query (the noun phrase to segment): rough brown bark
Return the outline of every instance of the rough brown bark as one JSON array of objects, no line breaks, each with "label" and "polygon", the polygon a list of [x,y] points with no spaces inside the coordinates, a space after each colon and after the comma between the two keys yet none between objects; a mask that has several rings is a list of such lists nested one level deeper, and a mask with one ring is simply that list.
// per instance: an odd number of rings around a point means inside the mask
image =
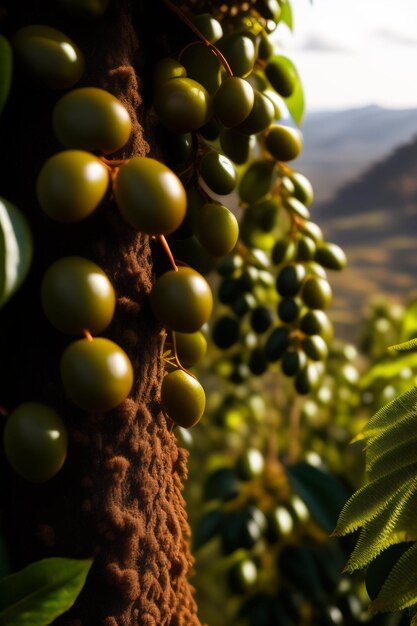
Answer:
[{"label": "rough brown bark", "polygon": [[[0,193],[21,208],[28,215],[35,236],[35,259],[29,278],[20,292],[0,314],[1,361],[5,366],[0,385],[0,404],[10,409],[26,399],[52,404],[66,421],[70,436],[69,456],[63,470],[47,484],[30,485],[12,473],[6,462],[2,459],[2,526],[12,546],[11,555],[16,568],[38,558],[50,556],[86,557],[94,554],[95,560],[86,585],[73,609],[54,623],[64,626],[199,626],[196,608],[187,578],[192,563],[187,543],[189,532],[181,491],[186,474],[186,453],[178,447],[159,405],[159,390],[164,368],[161,356],[163,332],[150,313],[147,296],[153,282],[154,263],[149,240],[124,223],[110,197],[102,212],[73,227],[54,224],[43,215],[35,199],[35,178],[46,158],[60,149],[52,134],[50,115],[54,103],[59,96],[33,85],[18,71],[10,101],[0,124],[3,161]],[[59,377],[59,357],[70,340],[51,327],[44,318],[39,301],[39,284],[44,271],[52,261],[68,254],[84,255],[99,264],[111,278],[118,297],[115,319],[104,335],[120,344],[131,358],[135,372],[135,384],[129,399],[107,414],[86,414],[66,401]],[[142,96],[143,86],[140,77],[149,43],[139,39],[147,28],[137,20],[153,11],[146,2],[137,2],[133,11],[129,0],[117,0],[99,21],[84,25],[68,18],[49,0],[15,0],[7,4],[8,16],[3,25],[8,35],[25,23],[42,23],[57,27],[73,37],[86,55],[86,71],[82,84],[106,88],[124,102],[135,122],[131,140],[119,157],[153,154],[156,148]]]}]

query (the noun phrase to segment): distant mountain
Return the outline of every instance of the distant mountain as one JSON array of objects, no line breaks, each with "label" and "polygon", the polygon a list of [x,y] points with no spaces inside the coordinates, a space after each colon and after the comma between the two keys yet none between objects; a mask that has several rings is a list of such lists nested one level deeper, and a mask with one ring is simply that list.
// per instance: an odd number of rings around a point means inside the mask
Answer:
[{"label": "distant mountain", "polygon": [[354,179],[367,167],[384,158],[399,146],[411,140],[417,133],[417,109],[391,110],[372,105],[366,107],[341,111],[315,112],[307,115],[303,124],[304,149],[302,154],[294,164],[295,168],[306,175],[313,183],[317,200],[321,201],[330,199],[344,183]]},{"label": "distant mountain", "polygon": [[417,136],[414,140],[400,147],[389,156],[366,171],[356,181],[344,186],[331,201],[313,204],[312,217],[322,226],[327,240],[334,241],[343,247],[348,254],[349,267],[332,281],[335,285],[334,317],[347,331],[352,332],[353,326],[360,318],[359,314],[372,296],[380,293],[403,299],[412,291],[417,291]]}]

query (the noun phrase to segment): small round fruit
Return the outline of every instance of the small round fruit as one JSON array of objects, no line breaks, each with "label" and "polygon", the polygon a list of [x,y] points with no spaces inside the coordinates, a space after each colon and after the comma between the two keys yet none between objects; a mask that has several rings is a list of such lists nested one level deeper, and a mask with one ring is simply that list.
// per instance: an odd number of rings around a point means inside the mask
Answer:
[{"label": "small round fruit", "polygon": [[230,66],[234,75],[240,77],[246,77],[252,70],[256,60],[256,51],[254,43],[250,35],[248,34],[234,33],[217,43],[217,47],[220,49]]},{"label": "small round fruit", "polygon": [[236,126],[241,123],[247,118],[253,107],[254,101],[254,91],[250,84],[245,80],[236,76],[226,77],[216,92],[213,98],[213,108],[216,116],[223,126],[230,128]]},{"label": "small round fruit", "polygon": [[321,310],[309,310],[302,318],[300,324],[300,328],[306,335],[321,335],[325,340],[329,341],[333,335],[333,330],[331,322],[325,312]]},{"label": "small round fruit", "polygon": [[164,57],[155,64],[152,74],[154,90],[156,90],[167,81],[176,78],[183,78],[187,76],[187,73],[185,67],[175,59],[168,57]]},{"label": "small round fruit", "polygon": [[109,178],[108,169],[98,158],[88,152],[80,150],[67,150],[58,153],[49,158],[43,166],[37,180],[37,194],[38,200],[43,210],[50,218],[62,223],[72,223],[80,221],[88,217],[95,210],[102,200],[108,188]]},{"label": "small round fruit", "polygon": [[309,393],[318,385],[320,378],[320,374],[316,364],[312,363],[300,370],[296,376],[294,384],[296,390],[299,394],[304,395]]},{"label": "small round fruit", "polygon": [[185,216],[187,205],[186,192],[180,180],[175,173],[162,163],[154,159],[140,156],[131,159],[121,166],[115,182],[115,198],[118,206],[124,218],[135,228],[141,232],[152,235],[157,234],[168,234],[176,230],[182,222]]},{"label": "small round fruit", "polygon": [[328,349],[326,341],[324,340],[322,336],[317,334],[318,335],[312,335],[304,338],[301,343],[303,349],[307,356],[314,361],[318,361],[326,359],[328,355]]},{"label": "small round fruit", "polygon": [[179,267],[178,271],[172,270],[165,273],[156,280],[150,295],[150,304],[155,315],[167,328],[181,332],[196,332],[207,322],[211,314],[213,305],[213,296],[209,285],[202,275],[188,267]]},{"label": "small round fruit", "polygon": [[314,260],[325,268],[336,270],[341,270],[346,267],[347,261],[344,251],[338,245],[331,243],[325,243],[323,242],[318,245],[315,253]]},{"label": "small round fruit", "polygon": [[231,252],[236,245],[239,233],[239,226],[236,218],[230,210],[223,205],[214,203],[205,203],[197,215],[196,234],[198,239],[205,249],[214,256],[221,257],[226,255]]},{"label": "small round fruit", "polygon": [[110,323],[114,314],[116,300],[114,289],[107,276],[96,264],[85,258],[73,256],[59,259],[48,268],[42,280],[41,291],[42,305],[46,316],[52,325],[62,332],[74,335],[81,335],[87,330],[94,335],[101,333]]},{"label": "small round fruit", "polygon": [[56,104],[53,111],[53,126],[56,137],[64,147],[82,149],[103,154],[110,154],[122,148],[128,141],[131,133],[132,123],[128,112],[121,102],[110,93],[102,89],[93,87],[85,87],[73,90],[63,96]]},{"label": "small round fruit", "polygon": [[203,359],[207,350],[207,341],[204,335],[201,331],[199,331],[192,333],[186,333],[176,332],[175,335],[176,349],[179,360],[182,366],[186,368],[192,367]]},{"label": "small round fruit", "polygon": [[154,100],[154,105],[157,113],[162,123],[169,129],[175,132],[184,133],[194,131],[204,126],[210,117],[211,111],[210,97],[206,89],[198,82],[189,78],[185,77],[168,80],[157,89]]},{"label": "small round fruit", "polygon": [[314,194],[312,186],[310,182],[307,177],[302,174],[298,172],[294,172],[288,177],[292,183],[294,188],[293,193],[294,196],[307,207],[311,205],[314,199]]},{"label": "small round fruit", "polygon": [[302,264],[292,264],[284,267],[278,274],[276,286],[279,294],[284,297],[289,297],[296,296],[299,292],[306,276],[306,270]]},{"label": "small round fruit", "polygon": [[262,93],[255,89],[254,90],[254,103],[251,111],[245,120],[235,128],[240,132],[249,135],[255,135],[260,133],[269,127],[275,117],[275,109],[274,105],[270,99]]},{"label": "small round fruit", "polygon": [[237,178],[235,168],[229,159],[220,153],[213,150],[205,154],[201,161],[199,171],[204,181],[213,192],[220,195],[225,195],[231,193],[235,187]]},{"label": "small round fruit", "polygon": [[218,58],[212,54],[209,48],[204,45],[197,45],[199,46],[186,47],[180,54],[181,63],[185,66],[187,77],[195,81],[206,89],[209,94],[215,93],[221,84],[222,79],[221,70],[222,66]]},{"label": "small round fruit", "polygon": [[332,290],[327,280],[322,278],[310,276],[306,280],[302,289],[302,299],[307,306],[312,309],[325,309],[330,304],[332,297]]},{"label": "small round fruit", "polygon": [[213,341],[216,346],[224,350],[229,348],[237,342],[239,338],[239,322],[235,317],[224,315],[217,320],[213,328]]},{"label": "small round fruit", "polygon": [[244,594],[249,589],[254,586],[258,578],[258,570],[254,561],[249,558],[245,558],[235,563],[234,563],[228,573],[228,581],[232,591],[238,594]]},{"label": "small round fruit", "polygon": [[240,479],[245,481],[249,481],[259,476],[263,473],[265,462],[263,454],[257,448],[249,448],[239,455],[236,465],[236,470]]},{"label": "small round fruit", "polygon": [[71,15],[78,18],[89,19],[95,19],[102,15],[105,11],[109,3],[109,0],[59,0],[60,5]]},{"label": "small round fruit", "polygon": [[306,354],[301,350],[295,349],[287,350],[283,356],[281,364],[282,370],[285,375],[291,377],[296,375],[301,369],[305,367],[307,363]]},{"label": "small round fruit", "polygon": [[78,47],[72,40],[59,30],[43,25],[28,25],[19,29],[13,37],[13,46],[18,57],[27,71],[37,80],[52,89],[68,89],[78,82],[84,70],[84,59],[82,53]]},{"label": "small round fruit", "polygon": [[206,398],[204,390],[200,383],[194,377],[182,370],[179,369],[167,374],[162,381],[161,392],[161,400],[162,408],[173,421],[179,426],[185,428],[189,428],[195,425],[201,418],[205,410]]},{"label": "small round fruit", "polygon": [[241,179],[239,189],[240,197],[244,202],[251,203],[255,202],[268,194],[276,176],[275,165],[274,163],[263,161],[255,161],[251,163]]},{"label": "small round fruit", "polygon": [[297,76],[295,70],[290,66],[285,58],[279,56],[271,59],[265,66],[265,73],[272,86],[279,95],[283,97],[290,97],[294,91],[297,81]]},{"label": "small round fruit", "polygon": [[267,149],[276,160],[286,162],[294,159],[300,154],[302,147],[302,140],[301,133],[295,129],[287,126],[276,124],[272,124],[265,135],[265,145]]},{"label": "small round fruit", "polygon": [[16,472],[30,482],[39,483],[49,480],[60,470],[65,461],[67,450],[67,433],[64,423],[56,412],[51,407],[35,402],[25,402],[12,411],[8,416],[4,431],[4,446],[6,457]]},{"label": "small round fruit", "polygon": [[251,137],[234,130],[233,128],[224,128],[220,134],[220,142],[221,148],[225,155],[235,163],[241,165],[247,161],[249,157],[251,145]]},{"label": "small round fruit", "polygon": [[70,344],[63,353],[61,360],[61,377],[66,394],[71,401],[82,409],[89,411],[109,411],[117,406],[126,399],[133,385],[133,368],[127,355],[117,344],[107,339],[99,337],[92,340],[86,339],[80,339]]},{"label": "small round fruit", "polygon": [[290,332],[288,328],[280,326],[274,329],[270,335],[265,345],[265,353],[269,361],[274,362],[281,358],[287,349],[290,345]]},{"label": "small round fruit", "polygon": [[223,35],[223,30],[220,22],[216,19],[209,13],[204,13],[192,17],[191,20],[205,38],[212,43],[220,39]]},{"label": "small round fruit", "polygon": [[290,324],[298,319],[300,315],[302,307],[298,299],[289,298],[285,298],[279,302],[277,310],[280,319],[284,322]]},{"label": "small round fruit", "polygon": [[295,258],[297,249],[295,243],[293,239],[288,238],[286,239],[281,239],[276,242],[272,250],[272,262],[278,265],[282,263],[291,261]]},{"label": "small round fruit", "polygon": [[250,320],[251,327],[256,333],[261,334],[265,332],[269,329],[273,321],[273,317],[272,313],[268,307],[264,306],[257,306],[252,312]]}]

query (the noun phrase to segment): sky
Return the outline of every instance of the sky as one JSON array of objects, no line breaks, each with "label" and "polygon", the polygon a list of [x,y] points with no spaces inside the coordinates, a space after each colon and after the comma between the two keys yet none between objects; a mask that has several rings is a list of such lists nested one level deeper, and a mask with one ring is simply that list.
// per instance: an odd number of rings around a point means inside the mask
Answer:
[{"label": "sky", "polygon": [[280,25],[276,32],[276,37],[283,53],[293,60],[300,74],[304,88],[307,111],[332,110],[364,106],[374,104],[390,108],[417,108],[417,0],[312,0],[291,0],[294,19],[294,31],[291,35],[285,25]]}]

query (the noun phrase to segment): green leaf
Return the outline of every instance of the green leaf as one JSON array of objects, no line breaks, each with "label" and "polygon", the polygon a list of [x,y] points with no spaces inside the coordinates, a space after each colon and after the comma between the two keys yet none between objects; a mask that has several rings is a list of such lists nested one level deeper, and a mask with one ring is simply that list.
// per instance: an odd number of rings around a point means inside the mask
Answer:
[{"label": "green leaf", "polygon": [[376,379],[391,379],[396,377],[406,368],[417,368],[417,355],[414,351],[409,354],[406,354],[394,360],[391,358],[388,360],[381,361],[371,368],[360,380],[360,386],[365,389],[369,387]]},{"label": "green leaf", "polygon": [[63,558],[49,558],[31,564],[19,572],[12,574],[0,579],[0,626],[46,626],[72,606],[84,585],[88,573],[92,564],[92,560],[75,560]]},{"label": "green leaf", "polygon": [[395,611],[404,609],[414,605],[417,601],[417,545],[415,542],[400,558],[391,571],[381,589],[376,599],[370,605],[371,611]]},{"label": "green leaf", "polygon": [[280,3],[281,9],[281,13],[280,22],[285,23],[292,32],[293,30],[293,17],[292,8],[290,3],[289,0],[281,0]]},{"label": "green leaf", "polygon": [[367,453],[367,469],[370,479],[374,480],[395,470],[401,467],[412,464],[416,461],[417,439],[417,431],[416,433],[417,419],[415,414],[410,419],[404,420],[406,427],[401,429],[394,427],[387,430],[382,436],[372,440],[370,448],[372,447],[372,452]]},{"label": "green leaf", "polygon": [[19,287],[25,278],[29,270],[32,258],[33,250],[33,245],[31,232],[26,219],[19,209],[18,209],[11,203],[0,197],[0,309]]},{"label": "green leaf", "polygon": [[312,516],[319,525],[327,532],[331,532],[335,525],[338,516],[349,495],[347,489],[336,477],[313,466],[303,462],[301,462],[288,468],[288,474],[289,480],[294,489],[300,496],[308,508]]},{"label": "green leaf", "polygon": [[416,352],[417,350],[417,338],[412,339],[412,340],[405,342],[392,346],[388,347],[390,351],[399,352],[412,352],[410,351]]},{"label": "green leaf", "polygon": [[[364,433],[365,436],[369,436],[368,433],[374,433],[376,430],[382,430],[414,411],[417,401],[417,387],[414,388],[402,394],[380,409],[369,421],[366,429]],[[370,436],[375,436],[374,434]]]},{"label": "green leaf", "polygon": [[345,505],[340,513],[336,528],[333,534],[340,536],[352,532],[382,513],[387,508],[396,506],[398,491],[403,485],[405,480],[409,480],[412,475],[417,475],[417,457],[413,464],[402,467],[367,484],[355,492]]},{"label": "green leaf", "polygon": [[11,46],[6,38],[0,34],[0,115],[1,115],[9,94],[11,83],[13,68],[13,59]]},{"label": "green leaf", "polygon": [[361,532],[355,547],[346,566],[345,571],[351,572],[365,567],[382,552],[393,545],[403,542],[417,539],[415,535],[416,526],[415,517],[415,510],[417,501],[415,481],[407,483],[405,487],[399,490],[395,502],[395,506],[387,507],[384,512],[365,525]]},{"label": "green leaf", "polygon": [[195,529],[193,545],[194,551],[206,544],[219,533],[224,517],[223,511],[221,509],[217,508],[206,513],[199,521]]},{"label": "green leaf", "polygon": [[292,95],[286,98],[282,98],[286,105],[291,116],[296,124],[300,126],[304,113],[304,93],[299,74],[295,66],[291,60],[283,55],[274,55],[271,59],[271,61],[279,61],[279,63],[285,67],[288,67],[289,73],[295,73],[296,77],[295,87]]}]

